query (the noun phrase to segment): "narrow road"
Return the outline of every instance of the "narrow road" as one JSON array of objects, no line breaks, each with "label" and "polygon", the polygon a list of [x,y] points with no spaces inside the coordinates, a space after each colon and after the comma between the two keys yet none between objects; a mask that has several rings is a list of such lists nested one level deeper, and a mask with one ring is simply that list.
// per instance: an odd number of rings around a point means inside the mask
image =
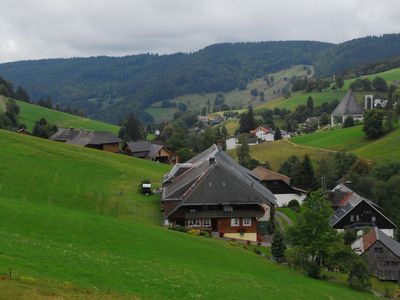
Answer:
[{"label": "narrow road", "polygon": [[285,225],[284,220],[290,227],[292,224],[292,220],[283,213],[279,211],[276,210],[275,213],[275,219],[278,226],[282,231],[285,231]]}]

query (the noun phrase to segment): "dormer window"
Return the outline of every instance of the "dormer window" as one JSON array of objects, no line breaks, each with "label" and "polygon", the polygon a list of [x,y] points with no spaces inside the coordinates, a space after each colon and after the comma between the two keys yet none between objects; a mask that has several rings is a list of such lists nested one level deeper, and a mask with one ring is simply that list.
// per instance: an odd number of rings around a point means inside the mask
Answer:
[{"label": "dormer window", "polygon": [[227,212],[233,212],[233,207],[230,205],[224,205],[223,208],[224,211]]}]

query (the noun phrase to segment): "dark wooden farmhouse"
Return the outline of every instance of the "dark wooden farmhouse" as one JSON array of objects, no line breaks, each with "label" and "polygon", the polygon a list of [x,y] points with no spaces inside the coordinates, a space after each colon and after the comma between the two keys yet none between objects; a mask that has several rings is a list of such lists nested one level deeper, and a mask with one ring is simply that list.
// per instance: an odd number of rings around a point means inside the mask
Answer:
[{"label": "dark wooden farmhouse", "polygon": [[393,237],[393,230],[397,228],[396,225],[383,214],[380,207],[371,201],[359,195],[344,185],[339,185],[331,191],[330,196],[333,208],[336,208],[334,215],[330,219],[330,223],[332,227],[340,231],[348,227],[361,230],[367,227],[377,227],[384,231],[388,236]]},{"label": "dark wooden farmhouse", "polygon": [[69,129],[59,128],[55,134],[50,137],[51,140],[63,142],[70,144],[101,150],[116,153],[120,152],[119,145],[121,141],[118,137],[111,133],[106,131],[97,131],[83,130]]},{"label": "dark wooden farmhouse", "polygon": [[170,150],[166,147],[164,145],[160,144],[151,143],[147,141],[138,141],[136,142],[128,142],[125,147],[124,152],[128,155],[140,158],[154,161],[173,165],[179,162],[178,157],[174,152]]},{"label": "dark wooden farmhouse", "polygon": [[374,227],[367,233],[352,244],[352,247],[355,252],[363,257],[367,260],[369,272],[381,280],[385,280],[400,281],[400,244],[392,239],[378,228]]},{"label": "dark wooden farmhouse", "polygon": [[267,169],[258,165],[253,171],[258,175],[260,180],[263,185],[267,188],[275,195],[276,199],[276,203],[279,207],[287,205],[291,200],[297,200],[301,205],[304,200],[308,192],[291,186],[290,181],[290,177],[284,175]]},{"label": "dark wooden farmhouse", "polygon": [[164,226],[182,226],[209,231],[215,235],[231,238],[255,241],[257,240],[257,222],[269,220],[271,211],[275,204],[275,197],[269,190],[259,183],[257,174],[240,166],[237,162],[215,145],[212,146],[186,163],[176,164],[169,173],[165,175],[163,183],[162,202],[164,213]]}]

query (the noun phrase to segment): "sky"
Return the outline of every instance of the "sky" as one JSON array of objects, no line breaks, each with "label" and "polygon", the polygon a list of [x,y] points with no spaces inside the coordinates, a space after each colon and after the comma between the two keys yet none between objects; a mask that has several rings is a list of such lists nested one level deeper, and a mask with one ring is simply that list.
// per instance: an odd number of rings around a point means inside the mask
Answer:
[{"label": "sky", "polygon": [[389,33],[400,33],[400,0],[394,0],[266,0],[72,0],[1,0],[0,15],[0,62],[46,58],[106,55],[117,56],[144,53],[167,53],[196,51],[210,44],[225,42],[283,40],[317,40],[337,43],[359,37]]}]

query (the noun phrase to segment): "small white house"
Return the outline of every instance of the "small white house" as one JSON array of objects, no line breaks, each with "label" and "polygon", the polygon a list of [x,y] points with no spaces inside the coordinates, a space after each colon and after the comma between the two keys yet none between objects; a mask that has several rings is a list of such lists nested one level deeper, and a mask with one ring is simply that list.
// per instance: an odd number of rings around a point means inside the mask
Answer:
[{"label": "small white house", "polygon": [[273,130],[269,127],[260,125],[255,129],[250,132],[250,134],[255,136],[259,139],[263,141],[274,141],[274,134]]}]

